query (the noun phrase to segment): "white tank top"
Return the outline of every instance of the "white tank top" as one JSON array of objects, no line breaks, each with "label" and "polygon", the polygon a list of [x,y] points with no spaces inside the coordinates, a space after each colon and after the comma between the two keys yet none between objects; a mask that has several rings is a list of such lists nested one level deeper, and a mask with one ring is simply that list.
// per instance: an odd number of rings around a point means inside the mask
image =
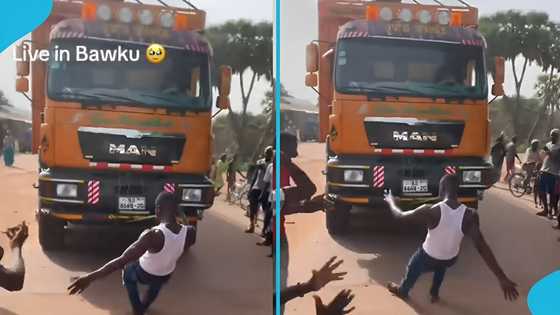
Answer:
[{"label": "white tank top", "polygon": [[156,253],[151,253],[148,251],[141,256],[139,260],[139,264],[143,270],[150,274],[158,276],[165,276],[170,274],[175,270],[177,261],[183,253],[184,249],[188,226],[181,225],[181,229],[177,235],[166,227],[164,223],[163,223],[153,228],[162,231],[164,238],[164,244],[162,249]]},{"label": "white tank top", "polygon": [[462,229],[463,218],[467,207],[461,204],[457,209],[451,209],[444,201],[437,204],[440,209],[441,214],[439,223],[434,229],[428,229],[427,236],[423,244],[423,248],[426,253],[433,258],[440,260],[449,260],[455,258],[459,253],[462,240],[464,236]]}]

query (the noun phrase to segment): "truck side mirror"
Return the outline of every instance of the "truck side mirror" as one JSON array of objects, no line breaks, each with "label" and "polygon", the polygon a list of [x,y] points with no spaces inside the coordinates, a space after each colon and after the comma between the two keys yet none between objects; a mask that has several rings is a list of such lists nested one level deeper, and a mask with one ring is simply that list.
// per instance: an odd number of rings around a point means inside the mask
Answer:
[{"label": "truck side mirror", "polygon": [[316,87],[318,84],[317,74],[316,73],[319,69],[319,49],[317,43],[311,43],[306,46],[306,66],[307,74],[305,80],[305,85],[309,87]]},{"label": "truck side mirror", "polygon": [[495,70],[494,83],[492,87],[492,94],[495,96],[503,96],[504,94],[504,89],[503,87],[505,75],[505,58],[503,57],[496,57],[495,60]]},{"label": "truck side mirror", "polygon": [[24,77],[21,77],[16,79],[16,91],[20,93],[27,93],[29,90],[29,82],[28,78]]},{"label": "truck side mirror", "polygon": [[29,46],[23,43],[21,44],[16,46],[16,56],[17,60],[16,65],[17,75],[20,76],[29,76],[30,72],[30,62],[27,57],[26,59],[26,54],[29,48]]},{"label": "truck side mirror", "polygon": [[308,73],[317,72],[319,69],[319,56],[318,45],[315,43],[311,43],[307,45],[306,50],[306,67]]},{"label": "truck side mirror", "polygon": [[220,66],[219,71],[219,95],[217,101],[217,107],[221,109],[228,109],[230,106],[230,94],[231,88],[232,68],[229,66]]}]

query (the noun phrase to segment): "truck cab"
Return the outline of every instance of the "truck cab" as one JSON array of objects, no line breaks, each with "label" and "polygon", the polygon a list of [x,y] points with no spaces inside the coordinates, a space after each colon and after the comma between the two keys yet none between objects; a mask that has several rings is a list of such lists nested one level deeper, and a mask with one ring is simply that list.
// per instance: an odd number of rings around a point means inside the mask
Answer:
[{"label": "truck cab", "polygon": [[[477,9],[467,4],[457,7],[444,6],[437,2],[432,5],[394,1],[344,1],[319,0],[320,40],[307,46],[307,68],[306,85],[319,88],[321,136],[326,142],[327,229],[334,234],[344,231],[348,223],[350,209],[355,205],[372,207],[382,201],[384,192],[390,190],[405,206],[434,201],[438,198],[439,180],[444,174],[457,174],[460,179],[460,200],[475,209],[484,191],[496,181],[493,166],[487,160],[490,144],[487,68],[485,57],[486,42],[477,28],[478,14]],[[497,95],[503,94],[503,59],[498,58],[493,92]]]},{"label": "truck cab", "polygon": [[[39,239],[43,248],[49,250],[63,248],[65,231],[67,224],[139,224],[153,221],[155,217],[155,199],[160,192],[169,191],[177,195],[181,212],[189,224],[196,225],[204,210],[212,206],[214,198],[213,183],[208,177],[211,156],[213,88],[212,81],[212,48],[200,32],[204,29],[206,13],[196,8],[177,8],[111,1],[55,1],[50,19],[32,34],[32,42],[21,45],[18,55],[23,56],[42,50],[50,51],[48,62],[33,61],[32,66],[32,90],[34,145],[39,155],[38,204]],[[229,106],[230,67],[221,67],[219,73],[219,95],[216,102],[221,109]],[[28,91],[29,60],[20,60],[18,64],[18,92]],[[159,63],[150,62],[149,54],[161,54]]]}]

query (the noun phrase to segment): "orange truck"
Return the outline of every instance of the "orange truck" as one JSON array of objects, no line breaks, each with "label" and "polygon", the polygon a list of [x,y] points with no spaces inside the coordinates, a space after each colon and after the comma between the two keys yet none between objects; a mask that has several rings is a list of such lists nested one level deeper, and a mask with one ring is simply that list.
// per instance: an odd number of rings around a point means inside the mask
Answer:
[{"label": "orange truck", "polygon": [[[404,204],[418,204],[437,199],[439,179],[448,172],[459,175],[461,201],[476,209],[483,194],[496,180],[495,172],[488,158],[490,143],[490,131],[487,72],[485,61],[486,41],[477,29],[478,10],[464,1],[458,1],[456,6],[447,6],[438,1],[428,4],[391,1],[319,0],[319,39],[306,47],[306,85],[314,88],[318,85],[321,139],[326,141],[326,196],[327,201],[326,224],[331,234],[343,233],[347,227],[352,206],[373,206],[381,202],[385,191],[390,190]],[[503,58],[496,58],[496,70],[492,94],[502,96],[504,75]]]},{"label": "orange truck", "polygon": [[[63,248],[67,224],[140,224],[155,220],[155,197],[163,190],[176,193],[180,202],[180,209],[190,223],[195,225],[202,216],[202,212],[213,205],[214,193],[212,181],[207,177],[210,167],[212,140],[212,48],[201,33],[205,26],[206,13],[185,0],[186,8],[171,7],[160,1],[161,5],[149,5],[119,1],[91,1],[57,0],[47,21],[32,33],[30,41],[24,41],[17,49],[17,74],[16,90],[25,94],[32,102],[34,149],[39,155],[38,203],[39,243],[46,250]],[[223,109],[229,106],[231,68],[224,66],[219,69],[217,106]],[[159,63],[151,63],[146,59],[150,54],[164,60]],[[153,42],[162,45],[152,50],[147,49]],[[31,75],[31,95],[27,95]],[[41,59],[36,56],[50,57]]]}]

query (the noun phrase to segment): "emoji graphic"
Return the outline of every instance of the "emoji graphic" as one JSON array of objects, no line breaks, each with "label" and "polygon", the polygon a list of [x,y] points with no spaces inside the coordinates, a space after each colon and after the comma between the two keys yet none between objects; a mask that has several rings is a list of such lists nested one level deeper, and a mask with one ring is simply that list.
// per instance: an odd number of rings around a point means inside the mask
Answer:
[{"label": "emoji graphic", "polygon": [[153,64],[158,64],[164,61],[166,57],[166,51],[164,47],[162,45],[158,44],[152,44],[147,48],[146,53],[146,55],[147,61]]}]

